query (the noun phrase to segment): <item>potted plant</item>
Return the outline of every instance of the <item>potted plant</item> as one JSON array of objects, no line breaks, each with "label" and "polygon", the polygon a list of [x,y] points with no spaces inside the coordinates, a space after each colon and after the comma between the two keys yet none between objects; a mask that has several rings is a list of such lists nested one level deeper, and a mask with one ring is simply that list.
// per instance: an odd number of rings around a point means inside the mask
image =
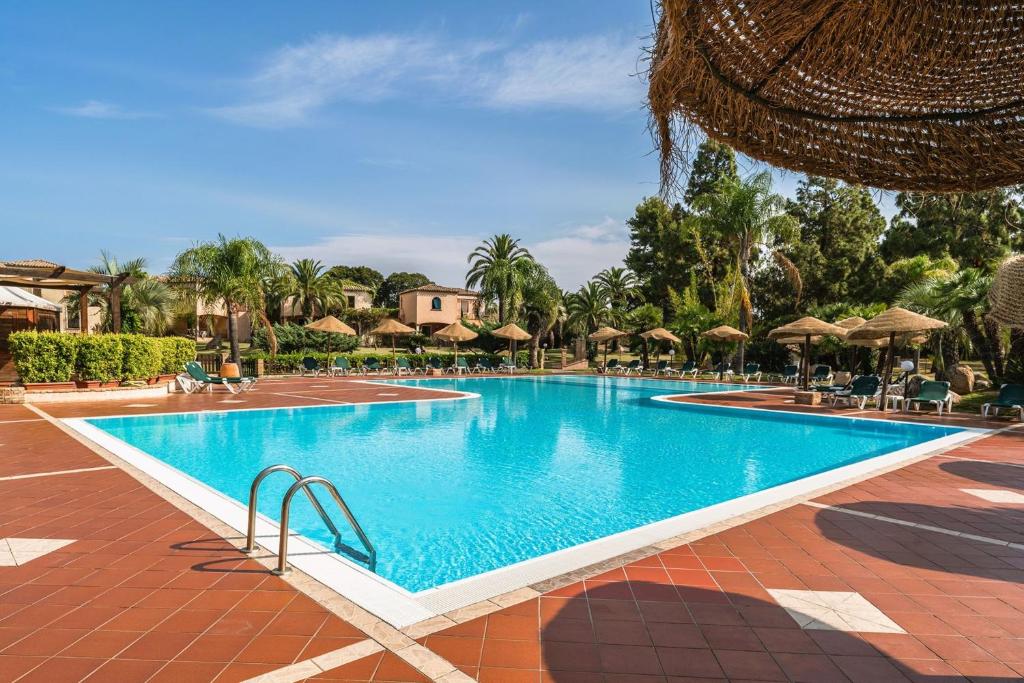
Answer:
[{"label": "potted plant", "polygon": [[161,366],[162,356],[162,348],[160,343],[157,339],[138,334],[125,334],[120,336],[123,352],[122,371],[121,378],[123,384],[155,384]]},{"label": "potted plant", "polygon": [[124,351],[121,339],[122,335],[107,334],[81,336],[79,339],[76,369],[77,380],[87,388],[119,386],[123,367]]},{"label": "potted plant", "polygon": [[74,372],[77,352],[77,337],[60,332],[47,332],[24,331],[12,333],[8,339],[9,347],[17,371],[27,391],[38,391],[73,388],[74,384],[70,381]]}]

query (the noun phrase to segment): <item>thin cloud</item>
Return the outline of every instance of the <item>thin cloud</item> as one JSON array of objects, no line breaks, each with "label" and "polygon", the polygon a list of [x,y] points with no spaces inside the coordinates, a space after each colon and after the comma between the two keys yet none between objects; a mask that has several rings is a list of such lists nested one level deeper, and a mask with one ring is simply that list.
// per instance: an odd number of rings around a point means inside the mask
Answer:
[{"label": "thin cloud", "polygon": [[575,290],[606,267],[621,265],[630,247],[628,228],[620,221],[607,217],[598,223],[579,226],[562,235],[538,242],[529,247],[535,258],[546,266],[563,289]]},{"label": "thin cloud", "polygon": [[210,114],[248,126],[281,127],[305,124],[322,110],[337,102],[368,103],[407,97],[454,100],[466,105],[514,109],[547,107],[593,110],[624,110],[642,101],[642,84],[635,74],[640,47],[639,41],[610,36],[511,45],[490,41],[472,41],[448,45],[433,36],[381,34],[360,37],[324,35],[302,44],[281,48],[270,55],[255,74],[241,82],[241,102],[207,109]]},{"label": "thin cloud", "polygon": [[52,107],[53,111],[66,115],[85,118],[120,120],[150,118],[156,115],[148,112],[134,111],[126,109],[116,104],[98,100],[89,100],[79,105],[67,107]]}]

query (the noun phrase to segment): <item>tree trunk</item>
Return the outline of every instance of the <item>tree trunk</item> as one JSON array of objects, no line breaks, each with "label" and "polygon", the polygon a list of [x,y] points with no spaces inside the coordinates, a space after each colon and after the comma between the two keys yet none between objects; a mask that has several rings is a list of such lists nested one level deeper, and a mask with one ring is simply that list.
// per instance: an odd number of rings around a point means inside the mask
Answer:
[{"label": "tree trunk", "polygon": [[240,351],[237,330],[237,322],[236,318],[237,312],[235,304],[226,300],[228,334],[230,343],[231,357],[232,362],[238,363],[240,358]]},{"label": "tree trunk", "polygon": [[[739,321],[739,331],[749,334],[749,326],[747,325],[746,304],[746,297],[749,296],[748,281],[748,274],[751,246],[749,242],[749,235],[745,234],[742,243],[739,262],[740,280],[740,284],[747,296],[741,297]],[[745,341],[740,341],[738,345],[738,355],[737,370],[742,372],[745,362]]]},{"label": "tree trunk", "polygon": [[534,334],[530,341],[530,348],[529,361],[531,369],[539,367],[539,358],[540,336],[539,334]]},{"label": "tree trunk", "polygon": [[991,346],[993,365],[997,376],[992,380],[1000,382],[1005,375],[1005,366],[1002,346],[1000,338],[1000,329],[998,324],[987,319],[983,319],[985,333]]},{"label": "tree trunk", "polygon": [[258,316],[266,331],[269,351],[271,357],[277,356],[278,351],[278,341],[272,324],[264,308],[258,311]]},{"label": "tree trunk", "polygon": [[883,374],[886,364],[887,357],[890,351],[890,347],[883,347],[879,349],[879,354],[877,370],[877,374],[880,376]]},{"label": "tree trunk", "polygon": [[977,314],[974,310],[968,308],[962,312],[964,325],[973,345],[977,348],[978,353],[991,382],[996,383],[998,380],[998,374],[993,363],[991,345],[988,337],[980,326]]}]

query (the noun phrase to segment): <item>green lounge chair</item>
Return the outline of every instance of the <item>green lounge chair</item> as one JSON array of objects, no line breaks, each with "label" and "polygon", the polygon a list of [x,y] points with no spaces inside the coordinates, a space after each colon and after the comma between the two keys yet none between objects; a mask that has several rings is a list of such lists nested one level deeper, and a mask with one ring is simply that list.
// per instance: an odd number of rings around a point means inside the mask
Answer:
[{"label": "green lounge chair", "polygon": [[749,382],[753,376],[754,381],[760,381],[762,373],[760,369],[760,363],[746,363],[741,374],[744,382]]},{"label": "green lounge chair", "polygon": [[817,365],[810,379],[811,382],[821,384],[827,384],[831,382],[833,375],[831,368],[827,365]]},{"label": "green lounge chair", "polygon": [[351,371],[351,366],[347,357],[339,356],[334,358],[334,363],[327,370],[331,376],[344,375],[349,375]]},{"label": "green lounge chair", "polygon": [[505,358],[503,357],[500,364],[498,368],[499,372],[505,372],[507,371],[510,375],[515,373],[516,369],[515,362],[510,358]]},{"label": "green lounge chair", "polygon": [[983,404],[981,408],[982,416],[986,418],[990,415],[997,416],[1000,409],[1004,409],[1018,412],[1020,421],[1024,422],[1024,385],[1020,384],[1005,384],[1000,389],[997,397],[995,401]]},{"label": "green lounge chair", "polygon": [[935,407],[939,416],[942,416],[944,408],[951,409],[951,398],[949,390],[950,382],[928,380],[921,383],[919,394],[915,397],[904,399],[904,409],[909,410],[913,408],[914,404],[929,403]]},{"label": "green lounge chair", "polygon": [[212,392],[213,386],[218,385],[224,386],[230,393],[235,394],[252,389],[256,383],[256,377],[238,377],[234,378],[212,377],[206,373],[198,362],[192,361],[187,363],[184,367],[188,376],[188,382],[179,382],[185,392],[190,394],[199,391],[206,390]]},{"label": "green lounge chair", "polygon": [[622,371],[622,374],[627,375],[634,373],[642,374],[643,368],[641,361],[634,359],[629,362]]},{"label": "green lounge chair", "polygon": [[619,361],[615,357],[607,361],[602,371],[605,374],[610,374],[618,372],[620,369]]},{"label": "green lounge chair", "polygon": [[415,374],[423,374],[423,368],[414,368],[406,357],[398,357],[396,360],[395,374],[399,376],[406,374],[414,375]]},{"label": "green lounge chair", "polygon": [[827,393],[834,407],[840,399],[847,405],[855,402],[859,409],[864,409],[869,399],[881,400],[877,396],[880,384],[880,378],[872,375],[865,375],[854,378],[851,383],[849,389],[843,388]]},{"label": "green lounge chair", "polygon": [[319,362],[313,356],[305,356],[301,362],[301,376],[306,376],[308,373],[315,377],[319,375],[322,370]]},{"label": "green lounge chair", "polygon": [[383,368],[376,357],[368,357],[362,361],[362,374],[365,375],[372,373],[377,374],[382,374]]},{"label": "green lounge chair", "polygon": [[688,374],[695,378],[698,372],[699,372],[699,368],[696,362],[692,360],[687,360],[682,366],[679,371],[680,375],[684,376]]},{"label": "green lounge chair", "polygon": [[675,369],[670,366],[668,361],[663,360],[659,360],[653,372],[654,377],[660,374],[669,375],[677,375],[681,372]]},{"label": "green lounge chair", "polygon": [[721,375],[724,380],[734,373],[733,372],[730,364],[721,361],[705,374],[709,374],[716,378]]},{"label": "green lounge chair", "polygon": [[468,374],[472,371],[465,357],[463,356],[457,357],[454,365],[448,370],[453,374]]},{"label": "green lounge chair", "polygon": [[796,383],[799,378],[799,367],[796,365],[785,365],[779,377],[782,382],[787,383],[791,382]]},{"label": "green lounge chair", "polygon": [[493,372],[494,368],[489,358],[485,357],[479,357],[477,360],[472,370],[472,372],[478,373]]},{"label": "green lounge chair", "polygon": [[427,365],[434,370],[444,373],[445,371],[440,359],[436,356],[432,356],[427,359]]}]

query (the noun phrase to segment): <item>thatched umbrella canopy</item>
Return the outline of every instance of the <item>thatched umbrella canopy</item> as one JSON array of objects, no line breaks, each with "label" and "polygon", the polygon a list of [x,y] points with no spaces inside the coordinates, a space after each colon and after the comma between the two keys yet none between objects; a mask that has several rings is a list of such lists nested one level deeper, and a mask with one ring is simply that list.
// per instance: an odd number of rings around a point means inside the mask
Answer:
[{"label": "thatched umbrella canopy", "polygon": [[[645,352],[647,349],[646,345],[650,340],[661,341],[668,341],[672,343],[682,343],[679,338],[667,329],[659,327],[643,332],[639,336],[644,339],[645,345]],[[656,358],[660,358],[660,345],[657,348]]]},{"label": "thatched umbrella canopy", "polygon": [[887,339],[888,352],[882,376],[882,384],[880,408],[883,412],[887,409],[887,394],[894,357],[894,349],[899,335],[909,337],[917,333],[930,331],[946,327],[947,323],[898,307],[893,307],[848,333],[847,339],[851,341]]},{"label": "thatched umbrella canopy", "polygon": [[412,334],[416,331],[392,318],[388,318],[383,320],[380,324],[370,331],[369,334],[374,335],[390,335],[392,340],[393,360],[397,358],[396,343],[396,336]]},{"label": "thatched umbrella canopy", "polygon": [[998,269],[990,287],[988,296],[991,310],[987,317],[999,324],[1013,328],[1024,329],[1024,254],[1012,256],[1004,261]]},{"label": "thatched umbrella canopy", "polygon": [[810,372],[810,348],[813,338],[828,335],[843,337],[847,334],[847,330],[843,328],[810,316],[808,316],[771,330],[768,335],[769,339],[783,339],[802,338],[803,353],[801,358],[802,372],[802,388],[805,390],[809,389]]},{"label": "thatched umbrella canopy", "polygon": [[497,337],[510,339],[509,350],[510,358],[512,355],[514,342],[522,341],[526,341],[532,338],[530,334],[514,323],[510,323],[493,331],[492,334]]},{"label": "thatched umbrella canopy", "polygon": [[435,337],[453,343],[456,365],[458,357],[458,343],[472,340],[478,337],[478,333],[465,327],[459,320],[433,333]]},{"label": "thatched umbrella canopy", "polygon": [[[356,331],[348,325],[332,315],[329,315],[321,319],[305,325],[306,329],[324,332],[331,334],[340,334],[352,336],[356,336]],[[331,352],[330,337],[329,335],[327,353],[329,358]],[[328,363],[334,362],[329,359]]]},{"label": "thatched umbrella canopy", "polygon": [[720,367],[719,380],[721,381],[724,376],[724,344],[728,342],[733,342],[744,341],[748,339],[749,335],[730,326],[726,325],[721,325],[701,333],[701,336],[716,342],[720,345]]},{"label": "thatched umbrella canopy", "polygon": [[666,189],[676,184],[688,143],[696,129],[756,159],[791,170],[888,189],[910,191],[973,191],[1024,183],[1024,108],[1020,75],[1024,68],[1024,15],[1018,3],[1004,0],[970,3],[881,0],[855,2],[771,0],[718,1],[698,0],[662,0],[649,75],[649,102],[662,160],[662,178]]},{"label": "thatched umbrella canopy", "polygon": [[629,333],[621,331],[609,326],[604,326],[587,336],[589,340],[599,343],[604,343],[604,365],[607,366],[608,345],[610,341],[625,336]]}]

